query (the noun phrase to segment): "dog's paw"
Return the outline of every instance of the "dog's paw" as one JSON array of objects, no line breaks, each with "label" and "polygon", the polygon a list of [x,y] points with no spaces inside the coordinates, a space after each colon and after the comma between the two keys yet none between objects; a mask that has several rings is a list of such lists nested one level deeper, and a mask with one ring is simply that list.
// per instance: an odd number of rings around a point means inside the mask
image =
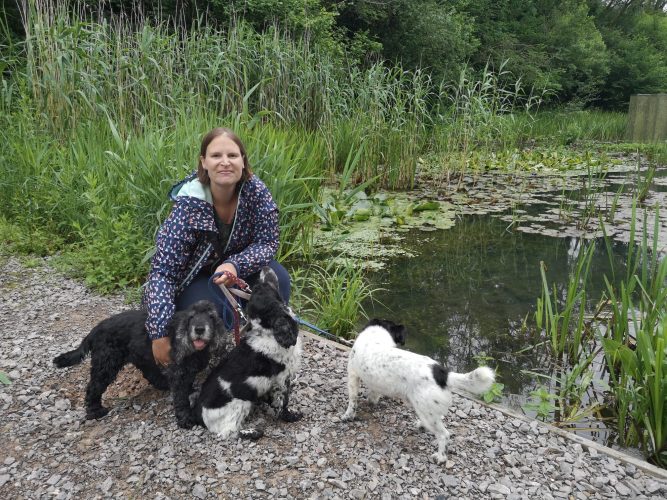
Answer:
[{"label": "dog's paw", "polygon": [[413,427],[416,431],[421,432],[425,431],[425,428],[420,419],[416,419],[413,423]]},{"label": "dog's paw", "polygon": [[347,411],[340,417],[342,422],[349,422],[357,419],[357,415],[353,412]]},{"label": "dog's paw", "polygon": [[156,382],[152,383],[153,387],[158,390],[161,391],[166,391],[170,390],[169,382],[165,381],[158,381],[160,382]]},{"label": "dog's paw", "polygon": [[303,418],[303,414],[297,411],[283,410],[279,416],[280,419],[286,422],[295,422],[302,419]]},{"label": "dog's paw", "polygon": [[369,391],[368,394],[367,399],[369,404],[373,406],[375,406],[379,403],[381,396],[381,394],[374,392]]},{"label": "dog's paw", "polygon": [[447,458],[447,457],[446,453],[442,453],[436,452],[431,455],[431,458],[439,465],[440,465],[446,462]]},{"label": "dog's paw", "polygon": [[257,440],[263,436],[264,434],[263,430],[255,428],[250,428],[248,429],[244,429],[239,431],[239,435],[242,439],[253,440]]},{"label": "dog's paw", "polygon": [[190,429],[197,425],[197,423],[194,418],[190,417],[183,417],[177,419],[177,424],[179,428],[188,429]]},{"label": "dog's paw", "polygon": [[100,407],[92,409],[87,410],[85,418],[88,420],[100,419],[108,414],[110,410],[108,408],[102,407],[100,405]]}]

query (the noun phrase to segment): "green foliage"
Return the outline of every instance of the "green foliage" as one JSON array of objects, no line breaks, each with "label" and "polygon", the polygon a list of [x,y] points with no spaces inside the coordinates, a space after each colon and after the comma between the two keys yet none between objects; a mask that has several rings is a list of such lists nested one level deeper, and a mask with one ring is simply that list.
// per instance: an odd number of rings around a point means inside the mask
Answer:
[{"label": "green foliage", "polygon": [[[334,59],[335,65],[344,66],[349,61],[362,67],[377,61],[379,56],[410,71],[421,70],[437,84],[455,82],[462,68],[470,67],[477,80],[487,66],[497,67],[506,62],[506,69],[538,94],[549,89],[548,99],[577,110],[592,103],[613,109],[622,109],[627,104],[630,93],[666,92],[667,85],[667,14],[660,2],[607,2],[600,0],[480,0],[473,2],[462,0],[444,2],[437,0],[348,1],[338,0],[228,0],[142,2],[139,15],[134,0],[60,2],[41,0],[28,5],[47,5],[61,20],[69,16],[86,21],[92,16],[114,30],[112,13],[125,12],[141,30],[146,21],[162,23],[167,32],[182,30],[202,34],[204,40],[212,29],[232,32],[242,25],[250,26],[253,35],[282,38],[307,46],[323,60]],[[227,48],[223,44],[205,60],[223,69],[226,61],[243,75],[236,83],[262,80],[261,74],[248,70],[253,65],[236,56],[234,43]],[[24,35],[16,2],[11,1],[2,5],[4,21],[0,36],[0,45],[12,45]],[[150,81],[162,53],[177,45],[183,34],[178,34],[171,45],[148,47],[153,43],[150,34],[144,33],[144,53],[138,55],[146,66],[145,83]],[[273,59],[274,63],[289,66],[299,58]],[[182,71],[186,68],[176,59],[169,71]],[[211,90],[221,89],[215,79],[210,81]],[[83,40],[82,49],[90,51],[90,45]],[[42,36],[35,31],[28,29],[29,36]],[[204,74],[196,72],[190,74],[196,80]],[[75,29],[74,36],[80,39],[82,32]],[[76,94],[69,94],[77,102],[80,98]],[[139,84],[134,90],[146,92]],[[83,74],[78,83],[87,83]],[[123,65],[113,69],[124,71]],[[296,98],[307,95],[295,93]]]},{"label": "green foliage", "polygon": [[497,71],[487,65],[479,76],[467,68],[462,70],[456,83],[442,86],[439,91],[441,98],[439,107],[435,111],[436,128],[434,132],[434,140],[438,148],[447,152],[462,151],[465,155],[469,150],[478,147],[492,149],[515,144],[523,134],[522,128],[529,126],[530,122],[515,120],[517,115],[530,117],[532,112],[536,111],[541,102],[542,96],[533,94],[525,88],[520,78],[512,79],[503,61]]},{"label": "green foliage", "polygon": [[650,245],[646,216],[643,223],[642,236],[637,252],[635,248],[635,226],[631,227],[630,248],[625,279],[617,289],[607,279],[607,291],[612,313],[600,337],[609,373],[609,382],[615,401],[618,429],[621,442],[627,446],[640,444],[649,458],[664,467],[667,463],[667,290],[664,285],[667,280],[667,259],[661,258],[656,248],[659,223],[659,213],[657,210],[652,238],[654,244]]},{"label": "green foliage", "polygon": [[494,382],[491,388],[483,395],[483,399],[486,403],[490,403],[498,401],[502,398],[504,388],[504,384],[498,382]]},{"label": "green foliage", "polygon": [[0,254],[32,254],[43,256],[52,254],[63,247],[63,239],[57,235],[55,235],[47,228],[41,228],[27,221],[19,223],[12,223],[0,214]]},{"label": "green foliage", "polygon": [[137,221],[128,213],[123,213],[112,219],[105,219],[97,224],[84,227],[77,227],[81,242],[75,252],[68,252],[59,257],[60,263],[74,275],[85,278],[87,285],[103,292],[108,292],[142,284],[148,270],[148,259],[153,241],[140,231]]},{"label": "green foliage", "polygon": [[597,102],[605,107],[617,109],[626,109],[631,94],[658,93],[667,91],[667,15],[663,12],[648,12],[634,12],[621,16],[602,15],[600,19],[601,31],[610,54],[610,70],[604,85],[600,88],[600,96]]},{"label": "green foliage", "polygon": [[609,71],[609,57],[605,45],[592,17],[588,15],[588,2],[580,0],[571,0],[564,2],[554,2],[551,20],[547,25],[546,46],[553,48],[549,63],[556,67],[557,80],[551,88],[556,91],[560,99],[575,105],[588,103],[597,95]]},{"label": "green foliage", "polygon": [[11,385],[11,379],[8,377],[6,373],[0,370],[0,384],[7,385]]},{"label": "green foliage", "polygon": [[375,290],[367,284],[361,267],[349,261],[341,265],[331,261],[325,266],[314,266],[308,269],[307,274],[301,277],[302,282],[297,286],[301,293],[300,301],[303,305],[305,316],[318,327],[334,335],[345,338],[351,338],[355,327],[361,317],[367,317],[361,305],[364,301],[371,297]]},{"label": "green foliage", "polygon": [[283,30],[289,32],[294,39],[305,38],[320,46],[325,46],[330,50],[338,49],[335,39],[335,10],[328,10],[320,0],[210,0],[209,5],[212,10],[212,14],[219,19],[227,19],[240,18],[249,23],[259,32],[273,26],[278,26]]},{"label": "green foliage", "polygon": [[532,401],[523,405],[524,409],[535,412],[538,418],[542,419],[543,421],[547,420],[556,409],[556,407],[553,402],[559,398],[550,392],[544,386],[540,386],[529,394],[533,397]]}]

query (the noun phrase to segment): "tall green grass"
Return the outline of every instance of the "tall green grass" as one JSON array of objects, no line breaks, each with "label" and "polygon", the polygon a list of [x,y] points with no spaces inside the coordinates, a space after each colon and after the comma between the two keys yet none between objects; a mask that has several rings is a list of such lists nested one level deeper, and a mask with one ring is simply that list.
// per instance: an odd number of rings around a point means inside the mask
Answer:
[{"label": "tall green grass", "polygon": [[630,242],[631,250],[628,255],[626,278],[619,287],[614,287],[607,279],[607,287],[612,313],[602,337],[611,388],[615,398],[617,414],[617,425],[621,441],[626,445],[641,445],[648,457],[663,467],[667,467],[667,259],[658,251],[659,211],[656,211],[653,231],[649,230],[645,214],[639,244],[635,249],[636,235],[635,223],[632,224]]},{"label": "tall green grass", "polygon": [[[667,466],[667,259],[658,251],[659,213],[656,213],[653,231],[649,230],[645,214],[640,238],[637,242],[635,224],[632,223],[628,254],[624,270],[614,270],[612,258],[612,276],[605,276],[607,293],[591,316],[587,316],[586,308],[585,283],[590,279],[590,261],[593,244],[581,250],[566,291],[550,290],[543,269],[542,276],[544,287],[536,312],[536,321],[539,330],[545,333],[560,374],[556,383],[558,405],[554,409],[565,412],[564,416],[585,415],[600,406],[595,400],[584,401],[583,396],[590,386],[594,377],[592,365],[600,352],[606,365],[605,378],[610,389],[608,406],[615,414],[620,443],[625,446],[641,446],[647,458],[663,467]],[[610,257],[612,251],[609,239],[605,236],[604,240]],[[636,220],[634,209],[632,220]]]},{"label": "tall green grass", "polygon": [[532,116],[527,128],[530,138],[542,141],[546,141],[560,145],[568,145],[576,142],[589,141],[616,142],[624,139],[628,116],[624,113],[595,110],[584,110],[580,111],[542,111]]},{"label": "tall green grass", "polygon": [[330,260],[325,266],[316,265],[308,267],[303,275],[296,282],[298,293],[303,311],[308,318],[321,328],[334,335],[348,339],[355,337],[353,331],[360,316],[367,317],[361,304],[373,295],[376,290],[369,286],[365,278],[363,269],[352,262],[347,261],[341,264]]},{"label": "tall green grass", "polygon": [[201,134],[214,126],[225,125],[234,128],[246,142],[252,165],[269,186],[281,210],[281,258],[308,252],[320,184],[343,173],[344,159],[364,142],[363,155],[344,181],[353,184],[365,176],[387,186],[406,187],[412,183],[425,115],[425,80],[421,75],[377,64],[365,70],[348,67],[331,54],[282,35],[278,29],[259,35],[243,24],[231,24],[224,32],[197,22],[189,31],[166,24],[153,24],[149,19],[120,17],[88,19],[81,13],[72,16],[67,3],[48,0],[29,0],[25,14],[26,41],[4,58],[0,101],[0,139],[5,145],[0,152],[3,195],[0,206],[6,221],[29,233],[42,232],[75,249],[69,263],[103,290],[140,282],[146,269],[155,231],[170,209],[166,194],[171,184],[194,169]]},{"label": "tall green grass", "polygon": [[[263,121],[320,134],[328,143],[323,169],[332,175],[360,136],[368,143],[361,164],[363,175],[373,174],[385,186],[399,188],[411,185],[428,113],[426,103],[429,81],[425,75],[377,63],[365,69],[347,65],[340,56],[312,46],[305,40],[294,41],[276,28],[259,35],[242,23],[233,23],[223,31],[197,21],[189,30],[165,24],[152,24],[148,19],[120,17],[83,21],[69,13],[69,3],[50,0],[30,0],[26,14],[25,65],[10,82],[21,84],[15,90],[34,109],[39,109],[42,119],[39,124],[60,140],[66,140],[80,123],[107,116],[122,137],[140,134],[151,124],[160,124],[165,129],[176,127],[180,117],[198,113],[227,117],[239,113],[254,116],[261,113]],[[355,139],[349,140],[349,130]]]}]

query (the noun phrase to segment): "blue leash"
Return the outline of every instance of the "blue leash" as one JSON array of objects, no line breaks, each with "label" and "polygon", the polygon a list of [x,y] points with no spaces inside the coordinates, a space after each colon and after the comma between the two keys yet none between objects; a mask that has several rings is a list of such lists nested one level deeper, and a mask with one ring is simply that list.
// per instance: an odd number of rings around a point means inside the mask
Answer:
[{"label": "blue leash", "polygon": [[[223,274],[221,273],[216,273],[208,280],[208,287],[216,302],[223,306],[223,316],[222,318],[226,328],[229,330],[233,327],[233,316],[234,310],[222,291],[219,286],[213,283],[213,279]],[[295,315],[295,319],[299,324],[308,328],[331,340],[344,345],[351,345],[350,342],[326,331],[319,328],[318,327]]]},{"label": "blue leash", "polygon": [[327,338],[328,338],[336,342],[341,343],[345,345],[351,345],[348,341],[326,331],[321,329],[297,316],[295,318],[298,323],[311,329]]}]

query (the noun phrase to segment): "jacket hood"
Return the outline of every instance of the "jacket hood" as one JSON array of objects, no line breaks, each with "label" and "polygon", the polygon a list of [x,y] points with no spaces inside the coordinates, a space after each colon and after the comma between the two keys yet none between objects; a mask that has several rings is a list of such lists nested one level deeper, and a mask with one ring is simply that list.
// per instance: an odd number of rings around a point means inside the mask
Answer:
[{"label": "jacket hood", "polygon": [[184,197],[189,197],[196,198],[211,204],[213,203],[210,187],[202,184],[197,178],[195,173],[193,173],[172,187],[170,191],[169,196],[172,201],[176,201],[177,198]]}]

